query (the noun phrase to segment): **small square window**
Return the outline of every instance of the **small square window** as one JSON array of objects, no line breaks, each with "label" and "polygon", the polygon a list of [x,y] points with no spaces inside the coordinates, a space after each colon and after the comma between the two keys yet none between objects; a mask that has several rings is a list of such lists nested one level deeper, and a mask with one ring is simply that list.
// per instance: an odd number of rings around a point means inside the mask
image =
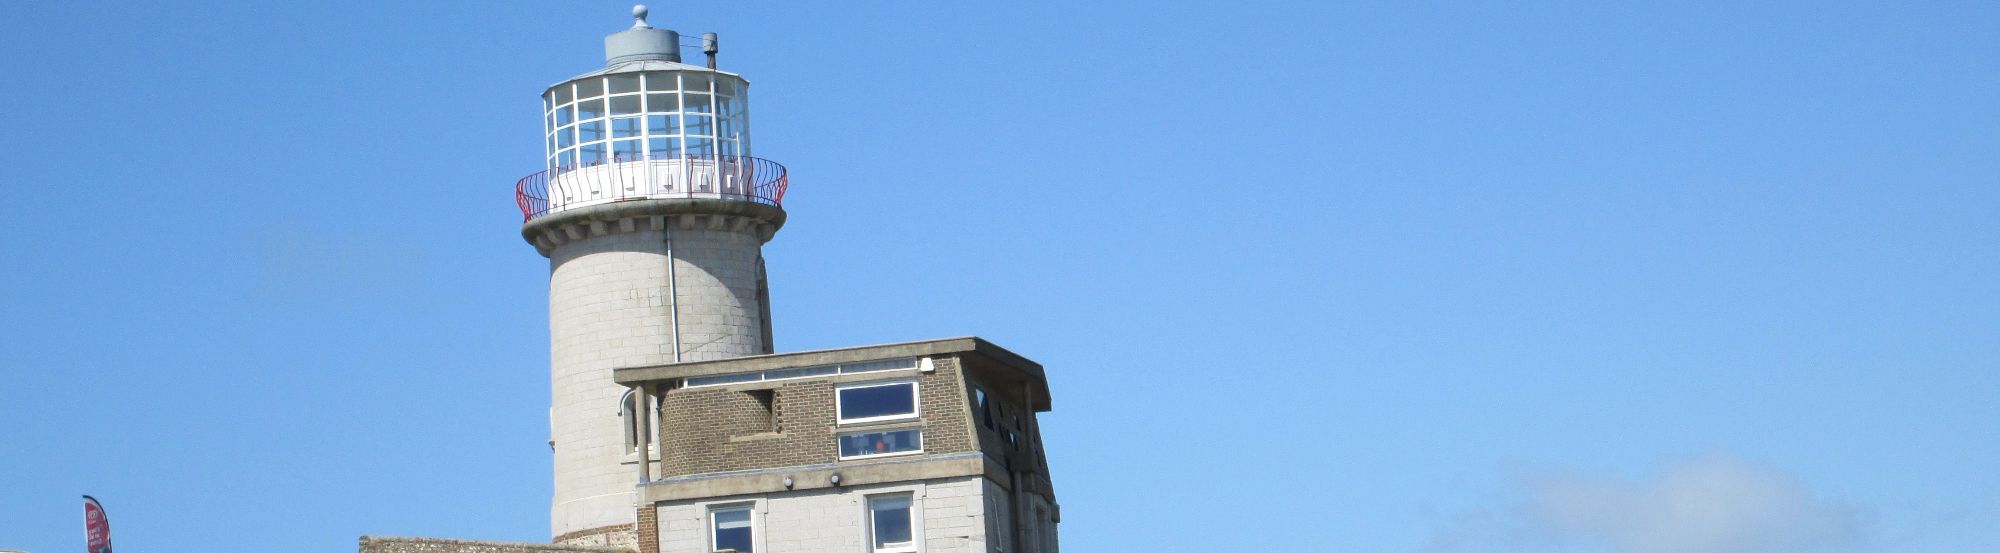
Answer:
[{"label": "small square window", "polygon": [[914,418],[918,416],[918,399],[916,382],[873,383],[845,386],[838,389],[836,398],[838,422],[842,424]]},{"label": "small square window", "polygon": [[903,553],[917,551],[914,536],[912,498],[910,494],[872,496],[868,498],[869,516],[869,529],[871,549],[874,553]]},{"label": "small square window", "polygon": [[712,508],[710,512],[711,540],[711,551],[732,550],[742,553],[754,553],[752,515],[750,506],[746,505]]}]

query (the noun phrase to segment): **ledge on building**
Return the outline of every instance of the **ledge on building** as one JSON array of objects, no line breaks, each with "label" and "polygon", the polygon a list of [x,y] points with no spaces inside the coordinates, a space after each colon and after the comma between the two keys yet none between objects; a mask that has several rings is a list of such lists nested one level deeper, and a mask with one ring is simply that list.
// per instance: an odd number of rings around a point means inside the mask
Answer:
[{"label": "ledge on building", "polygon": [[740,357],[727,359],[620,368],[614,371],[614,381],[621,385],[633,386],[698,376],[720,375],[900,358],[957,355],[966,360],[966,369],[996,377],[998,382],[1031,382],[1033,409],[1043,413],[1052,409],[1045,373],[1041,365],[983,339],[968,336],[940,339],[811,351]]},{"label": "ledge on building", "polygon": [[632,549],[617,547],[582,546],[542,543],[472,540],[421,537],[361,536],[359,543],[359,553],[632,553]]}]

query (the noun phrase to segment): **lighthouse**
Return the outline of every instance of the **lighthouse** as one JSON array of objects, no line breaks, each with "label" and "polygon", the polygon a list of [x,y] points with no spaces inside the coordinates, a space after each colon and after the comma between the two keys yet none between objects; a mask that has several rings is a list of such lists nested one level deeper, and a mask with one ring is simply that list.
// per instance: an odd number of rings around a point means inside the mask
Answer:
[{"label": "lighthouse", "polygon": [[657,462],[659,450],[641,447],[639,437],[654,428],[649,406],[636,404],[626,387],[612,382],[613,368],[709,360],[770,353],[773,347],[762,247],[786,221],[782,203],[789,179],[783,165],[752,156],[747,79],[714,67],[718,40],[712,33],[701,38],[706,64],[685,63],[679,33],[648,25],[646,7],[635,7],[633,26],[605,37],[605,67],[551,85],[541,95],[546,160],[544,170],[517,181],[515,195],[523,216],[522,236],[549,260],[551,372],[550,442],[555,470],[550,529],[555,542],[580,545],[633,545],[636,467]]},{"label": "lighthouse", "polygon": [[[1057,527],[1061,519],[1037,416],[1053,409],[1044,367],[982,338],[972,336],[776,354],[762,246],[785,224],[786,168],[752,154],[747,79],[716,68],[717,36],[701,36],[702,64],[686,63],[679,33],[651,26],[641,5],[630,27],[605,38],[606,67],[554,84],[541,94],[546,150],[543,170],[518,181],[514,192],[524,220],[521,235],[549,260],[551,367],[550,439],[554,468],[550,549],[568,552],[709,553],[791,553],[850,551],[877,553],[1058,553]],[[471,544],[364,539],[363,553],[460,551]]]}]

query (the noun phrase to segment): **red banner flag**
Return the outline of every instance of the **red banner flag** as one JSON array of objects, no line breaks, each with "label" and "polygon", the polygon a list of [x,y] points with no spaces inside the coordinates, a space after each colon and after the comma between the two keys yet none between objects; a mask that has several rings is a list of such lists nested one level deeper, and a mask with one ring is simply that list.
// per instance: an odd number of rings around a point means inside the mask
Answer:
[{"label": "red banner flag", "polygon": [[84,507],[86,523],[87,553],[112,553],[108,518],[101,504],[90,496],[84,495],[85,503]]}]

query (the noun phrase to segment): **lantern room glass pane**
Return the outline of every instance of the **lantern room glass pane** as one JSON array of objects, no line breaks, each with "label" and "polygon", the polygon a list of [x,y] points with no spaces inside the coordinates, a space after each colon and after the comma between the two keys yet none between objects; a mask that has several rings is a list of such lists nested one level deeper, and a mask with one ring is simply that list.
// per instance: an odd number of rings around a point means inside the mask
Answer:
[{"label": "lantern room glass pane", "polygon": [[571,102],[573,98],[572,84],[566,84],[555,86],[553,91],[556,104],[566,104]]},{"label": "lantern room glass pane", "polygon": [[577,81],[577,98],[592,98],[604,95],[602,79],[597,78],[592,78]]},{"label": "lantern room glass pane", "polygon": [[644,130],[641,118],[637,117],[622,117],[612,119],[612,132],[614,138],[624,138],[641,136]]},{"label": "lantern room glass pane", "polygon": [[683,133],[689,135],[710,135],[712,132],[712,118],[707,116],[697,115],[682,115]]},{"label": "lantern room glass pane", "polygon": [[677,74],[664,72],[650,72],[645,74],[646,80],[646,90],[651,91],[672,91],[678,89],[678,81]]},{"label": "lantern room glass pane", "polygon": [[690,113],[706,113],[710,112],[711,97],[707,94],[683,93],[683,111]]},{"label": "lantern room glass pane", "polygon": [[640,89],[640,76],[637,74],[625,73],[627,74],[615,74],[608,77],[610,92],[614,94],[629,92],[638,92]]},{"label": "lantern room glass pane", "polygon": [[588,165],[600,163],[605,159],[606,154],[605,145],[601,142],[582,145],[579,149],[579,160],[581,164]]},{"label": "lantern room glass pane", "polygon": [[647,133],[653,135],[674,135],[679,134],[679,117],[675,115],[651,115],[647,117]]},{"label": "lantern room glass pane", "polygon": [[709,91],[711,82],[709,75],[691,74],[682,74],[683,90],[688,91],[705,93]]},{"label": "lantern room glass pane", "polygon": [[610,107],[613,115],[623,115],[641,113],[641,96],[635,95],[612,96],[610,99]]},{"label": "lantern room glass pane", "polygon": [[555,124],[559,126],[564,125],[568,125],[574,121],[574,110],[572,105],[564,105],[556,110]]},{"label": "lantern room glass pane", "polygon": [[671,157],[676,157],[680,155],[679,143],[679,139],[675,138],[653,138],[648,141],[649,155],[654,159],[661,159]]},{"label": "lantern room glass pane", "polygon": [[582,123],[577,126],[579,142],[586,142],[599,141],[604,139],[604,121],[600,120],[595,120]]},{"label": "lantern room glass pane", "polygon": [[720,155],[726,157],[731,157],[739,155],[739,151],[736,140],[718,140],[719,151]]},{"label": "lantern room glass pane", "polygon": [[635,160],[640,158],[643,152],[640,140],[621,140],[613,142],[613,154],[617,160]]},{"label": "lantern room glass pane", "polygon": [[566,148],[571,146],[575,143],[574,131],[575,127],[570,127],[566,126],[559,129],[556,134],[557,139],[556,141],[558,148]]},{"label": "lantern room glass pane", "polygon": [[581,101],[576,104],[577,114],[577,119],[590,119],[604,116],[605,106],[604,100],[600,99]]},{"label": "lantern room glass pane", "polygon": [[704,137],[688,137],[686,141],[685,154],[690,156],[707,157],[714,155],[714,144],[712,139]]},{"label": "lantern room glass pane", "polygon": [[679,111],[679,104],[677,94],[647,94],[647,111],[657,113],[673,113]]}]

